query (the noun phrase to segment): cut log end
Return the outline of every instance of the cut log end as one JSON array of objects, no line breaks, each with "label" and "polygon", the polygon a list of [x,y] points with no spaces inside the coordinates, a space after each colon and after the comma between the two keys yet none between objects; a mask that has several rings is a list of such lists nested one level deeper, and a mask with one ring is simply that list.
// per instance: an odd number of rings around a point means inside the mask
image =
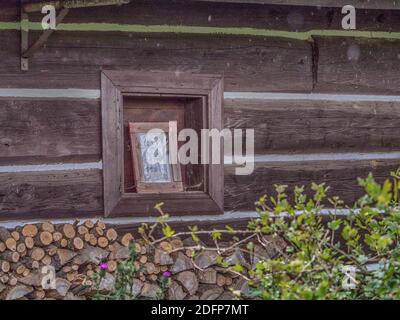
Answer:
[{"label": "cut log end", "polygon": [[99,237],[97,243],[99,247],[103,248],[107,248],[109,244],[109,242],[107,238],[105,237]]},{"label": "cut log end", "polygon": [[41,248],[36,248],[32,250],[31,255],[32,259],[36,261],[40,261],[44,258],[45,254],[45,251]]},{"label": "cut log end", "polygon": [[111,242],[116,240],[118,236],[118,235],[115,229],[111,228],[106,231],[106,236],[109,241],[111,241]]},{"label": "cut log end", "polygon": [[53,236],[51,232],[47,231],[42,231],[39,236],[41,244],[44,246],[46,246],[50,245],[53,241]]},{"label": "cut log end", "polygon": [[42,225],[42,231],[46,231],[50,233],[54,233],[55,232],[55,228],[53,224],[50,222],[44,222]]},{"label": "cut log end", "polygon": [[64,224],[63,228],[62,229],[64,234],[66,238],[71,239],[72,239],[76,236],[76,232],[74,226],[71,224]]},{"label": "cut log end", "polygon": [[121,242],[121,244],[126,247],[128,247],[131,241],[134,239],[131,233],[127,233],[122,237]]},{"label": "cut log end", "polygon": [[8,250],[15,251],[16,251],[17,247],[17,243],[15,239],[14,238],[10,238],[5,241],[5,244]]},{"label": "cut log end", "polygon": [[80,238],[77,237],[73,239],[73,244],[74,248],[78,250],[82,250],[84,246],[84,241]]},{"label": "cut log end", "polygon": [[84,226],[90,230],[91,229],[95,226],[94,225],[93,221],[89,220],[87,220],[84,222]]},{"label": "cut log end", "polygon": [[38,230],[37,226],[32,224],[27,224],[29,225],[25,225],[22,230],[22,235],[25,237],[34,237],[38,234]]}]

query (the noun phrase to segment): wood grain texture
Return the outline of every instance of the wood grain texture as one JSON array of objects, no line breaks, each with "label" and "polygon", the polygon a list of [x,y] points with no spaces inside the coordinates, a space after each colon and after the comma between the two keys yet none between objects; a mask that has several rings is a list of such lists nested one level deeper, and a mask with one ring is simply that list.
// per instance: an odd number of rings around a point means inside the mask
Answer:
[{"label": "wood grain texture", "polygon": [[[73,14],[66,17],[65,23],[112,23],[146,25],[174,25],[220,27],[238,27],[294,31],[306,31],[314,29],[341,29],[341,21],[343,16],[341,12],[341,6],[321,6],[316,7],[310,6],[292,6],[272,4],[265,4],[259,5],[250,2],[234,3],[230,1],[222,3],[218,2],[189,1],[185,0],[173,1],[155,0],[157,1],[135,0],[129,4],[121,6],[112,6],[74,9]],[[382,10],[384,7],[379,7],[374,10],[357,9],[357,30],[391,31],[400,30],[400,11],[394,10]],[[30,14],[30,21],[41,21],[43,14]]]},{"label": "wood grain texture", "polygon": [[100,130],[100,108],[99,101],[93,100],[26,99],[0,99],[0,165],[20,163],[27,164],[60,162],[67,161],[78,162],[95,161],[101,159]]},{"label": "wood grain texture", "polygon": [[203,192],[188,192],[186,193],[174,193],[152,194],[125,194],[115,208],[115,212],[111,213],[113,217],[139,216],[159,216],[159,212],[154,208],[157,203],[164,203],[163,210],[172,216],[195,215],[211,215],[224,213],[223,212],[220,205],[208,195]]},{"label": "wood grain texture", "polygon": [[[132,94],[132,95],[152,93],[171,95],[178,98],[183,95],[190,94],[195,91],[201,91],[197,94],[205,94],[213,85],[216,77],[221,78],[222,76],[216,73],[210,74],[198,73],[200,74],[194,74],[190,72],[161,71],[152,70],[146,71],[138,70],[125,70],[104,70],[103,72],[108,78],[112,79],[112,83],[126,94]],[[177,90],[180,92],[173,92]]]},{"label": "wood grain texture", "polygon": [[[208,112],[207,116],[209,124],[207,128],[212,129],[217,129],[220,133],[223,128],[223,123],[224,111],[223,107],[224,83],[223,79],[214,81],[208,100],[207,105]],[[219,159],[221,159],[221,164],[210,164],[208,167],[208,192],[211,197],[219,208],[222,214],[224,207],[224,167],[223,162],[224,150],[222,146],[220,150],[212,151],[211,158],[213,158],[213,152],[219,152]]]},{"label": "wood grain texture", "polygon": [[319,53],[318,60],[318,73],[315,91],[320,92],[329,92],[379,94],[398,94],[400,91],[400,77],[398,76],[400,71],[400,41],[367,40],[357,39],[331,38],[317,38],[316,41]]},{"label": "wood grain texture", "polygon": [[69,88],[92,89],[100,89],[100,79],[99,72],[82,74],[72,72],[70,73],[65,73],[54,71],[45,70],[31,71],[24,71],[17,70],[0,74],[0,88],[26,88],[49,89],[62,89]]},{"label": "wood grain texture", "polygon": [[274,185],[288,185],[288,192],[293,191],[294,186],[306,186],[306,191],[310,196],[311,192],[310,187],[312,182],[319,183],[326,183],[326,185],[331,187],[328,193],[328,197],[339,196],[347,205],[352,206],[355,200],[362,196],[363,192],[362,188],[357,185],[357,177],[366,178],[369,172],[372,172],[377,181],[381,182],[385,179],[390,177],[390,172],[400,167],[400,160],[375,160],[373,161],[326,161],[318,162],[314,161],[306,162],[301,162],[257,163],[255,170],[251,175],[243,176],[238,176],[234,175],[234,167],[226,167],[225,172],[225,209],[238,211],[243,210],[254,210],[255,206],[254,204],[263,194],[272,195],[276,195]]},{"label": "wood grain texture", "polygon": [[232,128],[255,128],[255,152],[259,154],[272,153],[354,152],[380,152],[400,150],[400,103],[392,102],[348,102],[326,101],[284,101],[225,99],[224,103],[225,111],[225,127]]},{"label": "wood grain texture", "polygon": [[[210,74],[223,74],[225,78],[225,90],[230,91],[283,91],[298,92],[311,90],[312,85],[311,64],[311,46],[307,42],[255,37],[188,35],[171,36],[170,34],[155,34],[149,35],[108,32],[55,32],[47,42],[45,50],[39,50],[29,62],[30,66],[25,78],[31,73],[38,75],[37,82],[43,82],[38,74],[44,69],[47,73],[52,70],[59,74],[65,74],[66,81],[69,85],[71,74],[75,74],[78,82],[86,81],[85,87],[99,87],[100,69],[115,69],[147,71],[155,71],[190,72]],[[14,31],[0,32],[0,40],[4,38],[8,45],[0,53],[0,57],[3,62],[0,66],[0,74],[7,74],[8,79],[13,72],[19,72],[19,39]],[[98,79],[93,79],[96,74]]]},{"label": "wood grain texture", "polygon": [[104,207],[106,216],[114,209],[118,202],[123,191],[123,160],[123,122],[122,97],[121,92],[117,89],[106,75],[103,72],[101,76],[102,92],[102,105],[101,109],[102,127],[103,171],[104,195]]},{"label": "wood grain texture", "polygon": [[[342,7],[350,2],[346,0],[196,0],[199,1],[211,2],[230,3],[242,3],[265,4],[270,4],[298,6],[306,6],[329,7]],[[382,0],[376,1],[354,0],[350,3],[356,8],[377,9],[400,9],[400,2],[397,0]]]},{"label": "wood grain texture", "polygon": [[[324,182],[331,187],[328,196],[339,195],[349,206],[364,192],[357,184],[357,177],[367,177],[369,171],[373,173],[377,181],[381,182],[389,176],[390,171],[400,167],[400,160],[389,160],[377,161],[339,161],[271,163],[258,163],[253,174],[246,176],[234,176],[234,167],[225,166],[225,211],[255,210],[254,203],[262,194],[275,195],[274,184],[287,184],[292,191],[295,185],[305,185],[307,193],[310,194],[310,186],[312,182],[320,183]],[[55,218],[87,217],[103,214],[102,199],[102,181],[101,170],[78,170],[77,171],[0,174],[0,219]],[[127,201],[118,209],[126,212],[120,216],[129,216],[129,209],[157,214],[153,208],[159,201],[158,196],[148,195],[140,202],[132,199],[133,206]],[[207,214],[216,208],[200,193],[192,195],[193,212],[185,210],[182,214]],[[165,201],[166,211],[177,210],[180,205],[179,198],[174,194],[173,199]],[[182,200],[186,197],[182,194]]]},{"label": "wood grain texture", "polygon": [[19,4],[19,0],[9,0],[7,1],[3,1],[2,5],[0,12],[0,21],[10,22],[14,22],[19,20],[20,16]]},{"label": "wood grain texture", "polygon": [[0,173],[0,219],[38,218],[75,217],[84,217],[103,213],[102,184],[101,170],[77,170],[75,171],[44,172],[4,173]]},{"label": "wood grain texture", "polygon": [[[226,128],[235,129],[255,128],[255,150],[256,154],[273,153],[362,152],[387,152],[400,150],[400,103],[392,102],[285,101],[233,99],[224,99],[224,124]],[[101,122],[99,100],[47,99],[0,99],[0,165],[57,163],[66,162],[88,162],[101,159]],[[174,120],[173,113],[159,109],[152,114],[146,113],[152,121],[160,121],[164,115]],[[144,120],[136,113],[132,113],[132,119]],[[183,128],[183,124],[179,123],[179,130]]]},{"label": "wood grain texture", "polygon": [[[68,87],[99,88],[100,77],[99,72],[102,67],[122,69],[185,71],[201,73],[220,73],[225,75],[226,91],[266,91],[309,92],[313,86],[311,60],[311,45],[305,42],[263,38],[218,36],[220,37],[184,35],[173,37],[169,35],[156,35],[146,36],[134,34],[59,32],[50,39],[45,50],[40,50],[30,62],[30,70],[22,76],[19,67],[19,40],[17,31],[0,32],[0,39],[4,44],[0,57],[4,63],[0,67],[0,87]],[[400,41],[369,40],[342,38],[317,38],[315,44],[318,51],[318,64],[315,68],[314,92],[322,92],[399,94],[399,74],[398,54]]]},{"label": "wood grain texture", "polygon": [[[84,68],[80,70],[67,71],[57,67],[58,61],[50,62],[40,68],[33,69],[31,64],[29,71],[21,71],[20,64],[20,32],[16,30],[0,31],[0,40],[1,44],[0,57],[3,62],[0,67],[0,87],[5,88],[71,88],[96,89],[100,89],[100,70],[90,72]],[[30,32],[30,44],[41,34]],[[41,49],[40,53],[45,49]]]}]

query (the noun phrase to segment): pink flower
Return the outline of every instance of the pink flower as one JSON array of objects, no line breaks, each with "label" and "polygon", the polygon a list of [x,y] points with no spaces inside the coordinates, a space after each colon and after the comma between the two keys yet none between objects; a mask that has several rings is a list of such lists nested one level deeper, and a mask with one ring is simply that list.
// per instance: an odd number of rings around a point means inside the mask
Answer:
[{"label": "pink flower", "polygon": [[164,273],[163,271],[163,276],[166,277],[166,278],[171,276],[171,272],[167,271],[165,271]]},{"label": "pink flower", "polygon": [[106,263],[101,263],[100,265],[100,269],[103,270],[107,270],[108,268],[108,264]]}]

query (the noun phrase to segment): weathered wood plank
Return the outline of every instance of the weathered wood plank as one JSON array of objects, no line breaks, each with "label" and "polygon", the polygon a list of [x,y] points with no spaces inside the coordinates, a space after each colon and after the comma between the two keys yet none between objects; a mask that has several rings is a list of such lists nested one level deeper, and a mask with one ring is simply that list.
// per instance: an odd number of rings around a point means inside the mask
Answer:
[{"label": "weathered wood plank", "polygon": [[[388,152],[400,150],[400,102],[348,102],[326,101],[282,101],[264,100],[224,99],[224,122],[226,128],[255,128],[255,150],[256,154],[273,153],[360,152]],[[96,161],[101,158],[101,135],[100,102],[96,100],[40,99],[0,99],[0,165]]]},{"label": "weathered wood plank", "polygon": [[121,94],[113,84],[109,78],[103,73],[101,76],[102,88],[103,89],[101,114],[102,122],[102,129],[103,171],[104,203],[105,213],[107,217],[119,201],[123,182],[123,159],[124,155],[123,142],[123,126],[122,122],[123,108],[123,103]]},{"label": "weathered wood plank", "polygon": [[[307,6],[330,7],[342,7],[349,4],[349,1],[345,0],[196,0],[199,1],[211,2],[232,3],[242,3],[265,4],[270,4],[298,6]],[[374,9],[400,9],[400,2],[397,0],[377,0],[373,1],[357,0],[353,0],[350,4],[357,8]]]},{"label": "weathered wood plank", "polygon": [[[20,64],[20,32],[16,30],[0,31],[0,41],[1,45],[0,56],[2,63],[0,67],[0,88],[71,88],[96,89],[100,88],[100,70],[84,71],[80,70],[66,71],[60,70],[57,66],[57,61],[43,66],[41,68],[33,69],[31,68],[27,71],[21,71]],[[41,34],[30,32],[30,44]],[[44,47],[40,50],[46,50]]]},{"label": "weathered wood plank", "polygon": [[116,213],[111,215],[114,217],[133,216],[159,216],[159,212],[153,208],[158,203],[164,203],[163,210],[171,215],[177,216],[204,215],[212,215],[218,213],[222,210],[221,205],[210,198],[210,196],[202,192],[189,192],[186,194],[182,193],[156,194],[130,194],[122,199],[124,201],[120,201],[115,208]]},{"label": "weathered wood plank", "polygon": [[38,218],[77,217],[85,217],[103,213],[102,184],[101,170],[77,170],[75,171],[41,172],[7,173],[0,173],[0,219]]},{"label": "weathered wood plank", "polygon": [[0,21],[3,22],[12,22],[19,21],[20,14],[19,5],[19,0],[9,0],[5,1],[2,1],[0,13]]},{"label": "weathered wood plank", "polygon": [[100,79],[99,72],[87,73],[83,75],[78,73],[65,73],[54,71],[28,71],[26,72],[15,70],[15,72],[0,73],[0,88],[39,88],[43,89],[50,88],[54,89],[58,88],[62,89],[67,88],[96,89],[100,88]]},{"label": "weathered wood plank", "polygon": [[[65,23],[111,23],[145,25],[173,25],[219,27],[233,27],[296,31],[305,31],[319,29],[341,29],[341,21],[343,17],[340,6],[322,6],[315,7],[311,6],[292,6],[272,4],[265,4],[259,5],[247,1],[240,3],[225,2],[181,1],[158,1],[136,0],[124,6],[112,6],[74,9],[73,14],[66,16]],[[384,7],[377,7],[376,10],[357,9],[357,30],[391,31],[400,30],[400,11],[394,10],[383,10]],[[41,21],[43,14],[30,14],[30,21]]]},{"label": "weathered wood plank", "polygon": [[383,94],[398,94],[400,91],[400,79],[399,75],[400,71],[400,41],[367,40],[359,39],[329,38],[317,38],[316,43],[319,51],[318,62],[318,77],[315,90],[319,92],[365,93],[370,94],[376,93]]},{"label": "weathered wood plank", "polygon": [[61,162],[65,161],[80,162],[95,161],[101,159],[100,101],[96,100],[38,99],[0,99],[0,165],[20,163],[24,164]]},{"label": "weathered wood plank", "polygon": [[[289,190],[293,190],[295,185],[305,185],[309,195],[311,182],[320,183],[324,182],[332,188],[328,191],[329,196],[339,195],[349,206],[364,192],[357,184],[357,177],[366,177],[371,171],[379,182],[389,177],[390,171],[397,169],[400,165],[400,160],[374,160],[372,161],[320,161],[300,162],[258,163],[253,174],[246,176],[234,176],[234,167],[225,167],[225,211],[254,210],[254,203],[263,194],[275,195],[274,184],[284,184],[289,186]],[[102,178],[100,170],[78,170],[73,171],[18,173],[0,173],[0,219],[38,218],[49,217],[53,218],[62,217],[85,217],[103,213],[102,190]],[[154,205],[158,198],[154,197]]]},{"label": "weathered wood plank", "polygon": [[[293,92],[310,91],[312,87],[311,62],[311,46],[307,42],[255,37],[236,37],[197,35],[185,35],[173,36],[169,34],[156,34],[148,35],[107,32],[103,33],[83,32],[56,32],[48,41],[46,48],[35,53],[34,57],[30,59],[30,69],[26,75],[33,73],[38,75],[38,81],[42,82],[38,73],[44,70],[64,74],[76,74],[77,79],[81,77],[89,84],[92,78],[86,78],[86,74],[100,76],[100,69],[122,69],[126,70],[190,72],[213,74],[223,74],[225,78],[225,90],[230,91],[288,91]],[[17,71],[19,67],[19,40],[14,33],[13,41],[7,38],[8,46],[0,52],[0,58],[3,62],[0,67],[0,74],[9,74]],[[91,86],[100,84],[97,79]],[[6,32],[0,32],[4,39]]]},{"label": "weathered wood plank", "polygon": [[[312,182],[319,183],[324,183],[332,188],[328,191],[328,197],[338,196],[350,207],[363,193],[363,189],[357,185],[357,177],[366,177],[370,171],[373,173],[377,181],[382,182],[385,178],[389,178],[390,172],[400,167],[400,160],[376,160],[372,161],[343,161],[301,162],[257,163],[255,170],[252,175],[242,176],[234,175],[234,167],[225,168],[225,210],[254,210],[254,204],[263,194],[272,195],[276,195],[274,184],[287,185],[292,192],[295,186],[306,186],[307,193],[311,194],[310,186]],[[293,199],[293,193],[290,198]]]},{"label": "weathered wood plank", "polygon": [[270,153],[356,152],[380,152],[400,150],[400,103],[394,102],[349,102],[327,101],[283,101],[261,100],[225,99],[224,103],[225,111],[225,127],[232,128],[255,128],[255,152],[259,154]]}]

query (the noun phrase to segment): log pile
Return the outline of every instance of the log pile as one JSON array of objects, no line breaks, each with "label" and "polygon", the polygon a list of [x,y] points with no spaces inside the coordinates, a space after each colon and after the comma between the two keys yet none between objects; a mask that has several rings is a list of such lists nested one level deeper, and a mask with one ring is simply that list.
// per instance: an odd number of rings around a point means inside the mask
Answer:
[{"label": "log pile", "polygon": [[[10,230],[0,227],[0,299],[90,299],[94,293],[94,274],[100,271],[100,264],[107,263],[107,273],[100,290],[109,291],[113,289],[118,262],[129,257],[129,244],[133,242],[139,254],[135,263],[142,268],[133,287],[138,298],[148,299],[155,298],[159,287],[159,279],[166,271],[172,275],[166,299],[233,299],[232,290],[247,291],[246,282],[238,276],[217,265],[217,255],[215,251],[205,251],[192,258],[192,251],[186,249],[185,240],[175,239],[161,242],[155,246],[146,245],[141,241],[135,241],[131,233],[119,234],[113,227],[108,227],[101,221],[94,222],[90,220],[81,223],[77,221],[73,224],[63,224],[55,225],[49,222],[38,224],[29,224]],[[235,251],[225,260],[231,265],[238,263],[247,263],[239,251]],[[51,270],[55,273],[53,277]]]}]

